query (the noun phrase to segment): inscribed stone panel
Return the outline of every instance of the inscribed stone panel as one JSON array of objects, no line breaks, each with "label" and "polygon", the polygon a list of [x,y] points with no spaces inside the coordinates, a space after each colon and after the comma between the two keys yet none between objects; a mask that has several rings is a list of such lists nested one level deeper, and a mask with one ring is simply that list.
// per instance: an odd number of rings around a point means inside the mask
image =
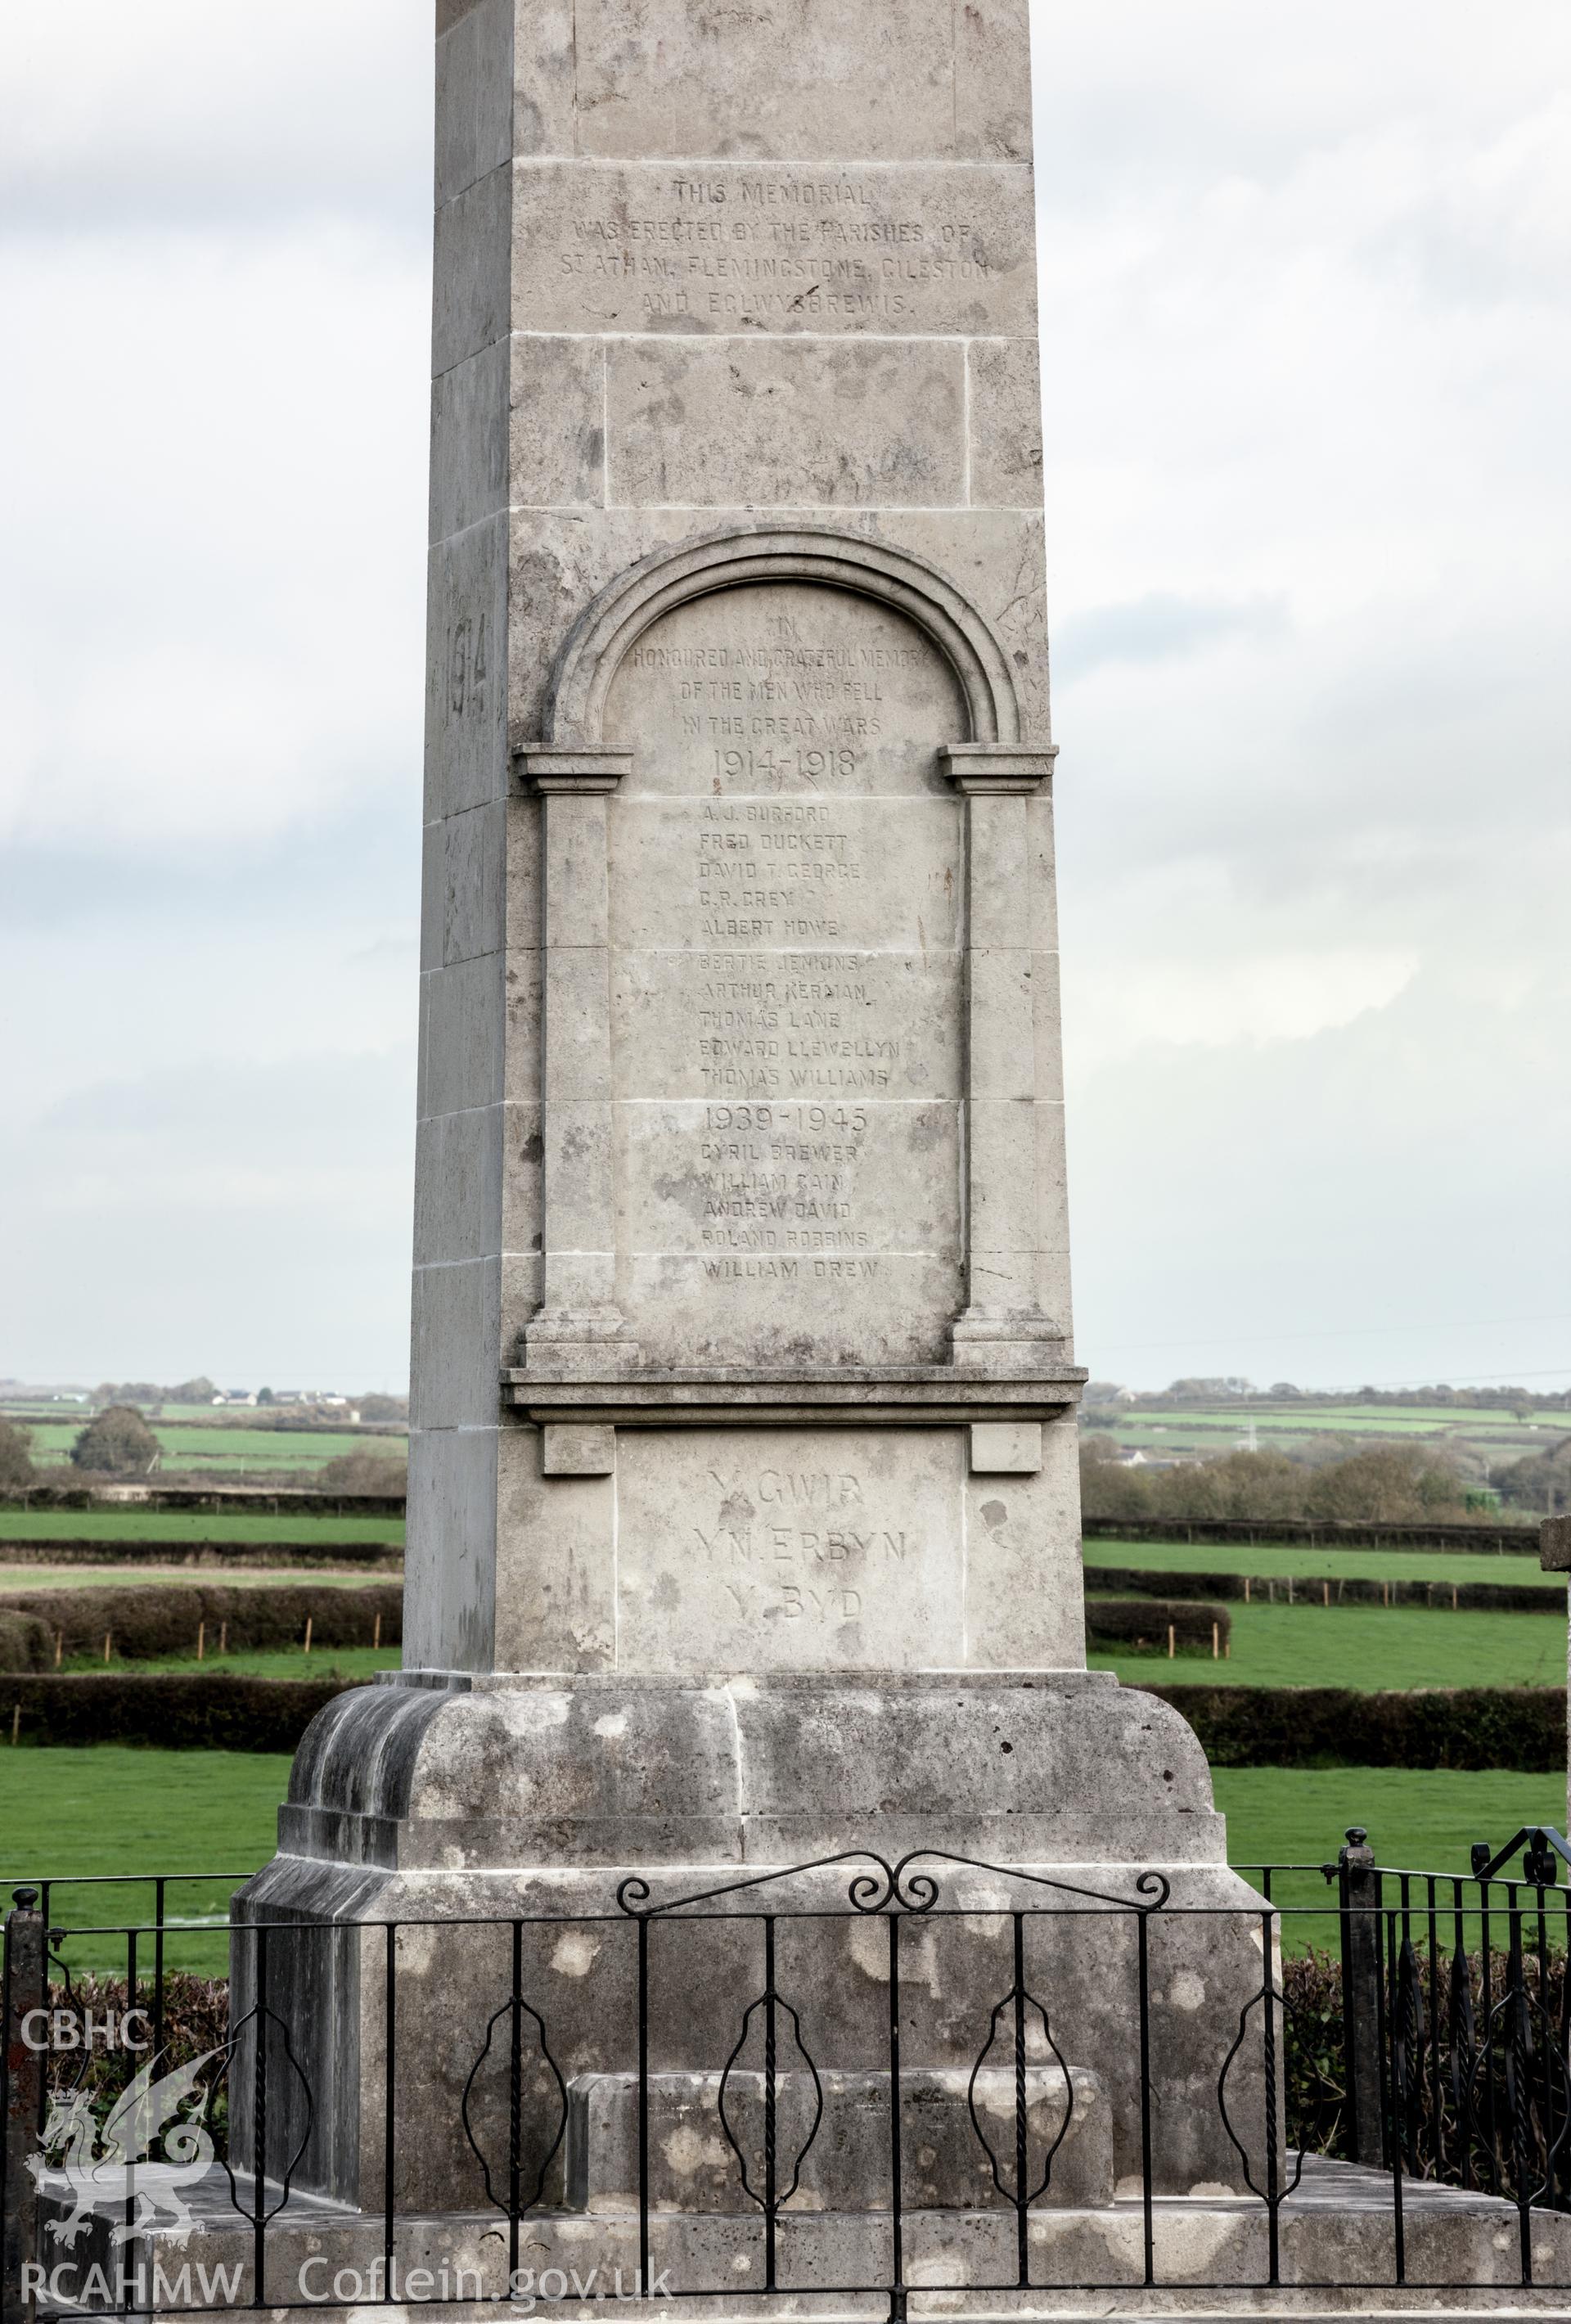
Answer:
[{"label": "inscribed stone panel", "polygon": [[948,664],[914,624],[872,599],[813,584],[785,582],[731,588],[677,608],[637,640],[617,676],[607,711],[607,740],[633,743],[638,755],[610,813],[613,1130],[618,1211],[619,1303],[646,1354],[661,1363],[932,1362],[943,1360],[948,1328],[960,1303],[962,807],[937,768],[939,745],[966,733],[966,709]]},{"label": "inscribed stone panel", "polygon": [[617,1488],[619,1668],[657,1673],[953,1666],[962,1659],[964,1434],[958,1430],[620,1431]]},{"label": "inscribed stone panel", "polygon": [[1030,173],[1012,166],[805,169],[752,164],[593,163],[540,161],[517,163],[513,262],[513,327],[540,332],[878,333],[898,336],[1031,337],[1036,328]]}]

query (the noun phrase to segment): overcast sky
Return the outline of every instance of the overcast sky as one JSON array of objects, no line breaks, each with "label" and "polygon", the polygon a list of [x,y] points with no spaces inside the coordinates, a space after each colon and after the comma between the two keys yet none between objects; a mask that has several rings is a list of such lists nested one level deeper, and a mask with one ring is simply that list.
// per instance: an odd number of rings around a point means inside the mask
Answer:
[{"label": "overcast sky", "polygon": [[[1073,1220],[1081,1360],[1138,1386],[1199,1370],[1311,1382],[1571,1379],[1567,423],[1571,401],[1571,15],[1562,0],[1516,0],[1484,14],[1457,0],[1069,0],[1036,12],[1050,576],[1053,600]],[[9,486],[0,566],[0,980],[5,987],[0,1374],[403,1385],[412,1142],[429,236],[430,0],[77,0],[10,21],[0,81],[0,426]]]}]

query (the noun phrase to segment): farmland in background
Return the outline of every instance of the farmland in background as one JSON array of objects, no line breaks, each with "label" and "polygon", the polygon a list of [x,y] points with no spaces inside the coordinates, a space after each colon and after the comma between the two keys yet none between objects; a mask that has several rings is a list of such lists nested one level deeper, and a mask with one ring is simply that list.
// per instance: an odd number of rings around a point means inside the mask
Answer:
[{"label": "farmland in background", "polygon": [[[290,1765],[287,1756],[219,1752],[179,1753],[104,1746],[90,1749],[32,1749],[17,1755],[26,1779],[6,1784],[0,1891],[30,1876],[119,1873],[133,1868],[231,1874],[233,1878],[170,1890],[171,1911],[222,1916],[230,1888],[271,1857]],[[1265,1861],[1317,1864],[1333,1858],[1348,1824],[1367,1826],[1383,1863],[1465,1873],[1473,1840],[1503,1845],[1522,1824],[1563,1821],[1566,1787],[1556,1776],[1345,1768],[1321,1771],[1220,1769],[1215,1773],[1216,1805],[1227,1817],[1229,1860],[1237,1867]],[[117,1923],[150,1914],[152,1891],[73,1888],[68,1880],[51,1899],[51,1922],[72,1925]],[[165,1951],[169,1967],[221,1975],[226,1965],[227,1940],[222,1929],[170,1937]],[[69,1956],[78,1967],[124,1967],[124,1940],[107,1936],[73,1940]],[[1335,1941],[1335,1920],[1318,1917],[1285,1924],[1289,1950]],[[1318,1905],[1329,1893],[1317,1875],[1279,1885],[1286,1903]]]},{"label": "farmland in background", "polygon": [[200,1666],[192,1654],[128,1660],[113,1652],[107,1663],[98,1655],[69,1657],[62,1665],[64,1672],[112,1670],[143,1674],[203,1670],[210,1674],[225,1673],[235,1676],[342,1681],[345,1685],[367,1683],[378,1671],[400,1667],[400,1648],[335,1646],[308,1652],[298,1646],[220,1654],[211,1647]]},{"label": "farmland in background", "polygon": [[[223,1477],[319,1468],[332,1459],[346,1454],[385,1452],[391,1471],[400,1483],[403,1433],[363,1428],[275,1427],[249,1419],[170,1422],[159,1416],[149,1422],[160,1443],[164,1471]],[[87,1419],[25,1423],[32,1432],[31,1454],[36,1467],[45,1473],[69,1465],[71,1446]]]},{"label": "farmland in background", "polygon": [[[1249,1575],[1263,1582],[1358,1580],[1527,1585],[1545,1591],[1545,1613],[1454,1610],[1447,1606],[1231,1605],[1232,1656],[1122,1655],[1092,1658],[1132,1684],[1162,1683],[1369,1687],[1565,1684],[1564,1577],[1543,1574],[1531,1554],[1106,1538],[1085,1544],[1088,1590],[1096,1592],[1098,1568]],[[0,1738],[0,1849],[19,1869],[119,1870],[143,1866],[243,1872],[269,1857],[289,1761],[271,1755],[95,1747],[10,1748]],[[1230,1859],[1317,1862],[1333,1854],[1348,1822],[1369,1826],[1383,1862],[1464,1871],[1473,1840],[1502,1845],[1522,1822],[1565,1821],[1565,1786],[1557,1775],[1411,1771],[1406,1769],[1217,1769],[1217,1802],[1228,1816]],[[1236,1452],[1249,1442],[1327,1459],[1374,1443],[1401,1443],[1492,1464],[1571,1440],[1571,1413],[1539,1408],[1524,1420],[1503,1409],[1293,1405],[1251,1397],[1246,1406],[1088,1413],[1086,1429],[1155,1462]],[[7,1563],[5,1541],[133,1543],[203,1541],[312,1546],[330,1560],[324,1567],[226,1568],[223,1579],[265,1588],[271,1580],[332,1589],[372,1577],[330,1563],[333,1544],[403,1544],[399,1517],[100,1508],[0,1510],[0,1591],[108,1584],[166,1586],[216,1578],[211,1568]],[[390,1429],[269,1426],[256,1413],[192,1413],[155,1416],[168,1469],[257,1480],[312,1470],[341,1452],[383,1453],[401,1471],[402,1434]],[[398,1661],[397,1650],[343,1648],[229,1655],[221,1666],[262,1675],[363,1678]],[[88,1416],[55,1408],[33,1434],[34,1458],[45,1466],[47,1436],[65,1447]],[[222,1968],[223,1937],[204,1933],[181,1941],[181,1966]],[[1325,1892],[1311,1880],[1288,1900],[1312,1904]],[[1289,1945],[1305,1941],[1310,1923],[1289,1924]],[[195,1661],[124,1665],[115,1667],[190,1669]]]},{"label": "farmland in background", "polygon": [[1144,1397],[1133,1404],[1089,1403],[1082,1415],[1082,1433],[1111,1436],[1122,1451],[1144,1451],[1149,1458],[1208,1457],[1245,1447],[1292,1455],[1345,1453],[1365,1444],[1401,1443],[1452,1452],[1463,1467],[1490,1466],[1548,1451],[1571,1438],[1571,1410],[1543,1406],[1518,1413],[1501,1406],[1421,1406],[1284,1399],[1253,1395],[1206,1402]]},{"label": "farmland in background", "polygon": [[280,1583],[330,1588],[363,1588],[370,1580],[398,1580],[396,1568],[390,1574],[363,1565],[267,1568],[262,1566],[210,1568],[188,1565],[88,1563],[52,1566],[41,1563],[5,1563],[4,1542],[0,1540],[0,1594],[72,1589],[106,1589],[160,1584],[187,1586],[221,1580],[225,1585],[263,1589]]},{"label": "farmland in background", "polygon": [[1230,1658],[1217,1662],[1205,1654],[1090,1654],[1090,1666],[1113,1671],[1133,1686],[1168,1676],[1177,1683],[1270,1686],[1342,1687],[1364,1691],[1452,1686],[1564,1686],[1566,1674],[1566,1623],[1530,1613],[1453,1611],[1449,1609],[1233,1605]]},{"label": "farmland in background", "polygon": [[1542,1570],[1536,1556],[1488,1553],[1473,1555],[1422,1550],[1391,1550],[1376,1547],[1323,1548],[1309,1545],[1277,1546],[1263,1543],[1171,1543],[1098,1536],[1083,1543],[1087,1588],[1096,1590],[1098,1568],[1135,1568],[1153,1572],[1225,1572],[1284,1581],[1289,1577],[1318,1580],[1431,1581],[1447,1585],[1471,1582],[1531,1585],[1565,1593],[1564,1579]]},{"label": "farmland in background", "polygon": [[339,1542],[403,1543],[405,1524],[401,1515],[325,1515],[261,1511],[157,1511],[124,1506],[83,1509],[0,1508],[0,1556],[5,1540],[163,1541],[319,1544]]}]

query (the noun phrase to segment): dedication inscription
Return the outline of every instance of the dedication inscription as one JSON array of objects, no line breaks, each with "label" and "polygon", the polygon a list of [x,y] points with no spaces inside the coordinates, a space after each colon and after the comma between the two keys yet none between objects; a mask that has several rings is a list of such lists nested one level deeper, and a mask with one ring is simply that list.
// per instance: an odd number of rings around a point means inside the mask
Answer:
[{"label": "dedication inscription", "polygon": [[938,746],[965,732],[963,706],[949,667],[913,624],[874,601],[813,584],[772,583],[725,590],[676,609],[648,629],[622,663],[607,711],[607,740],[636,744],[635,771],[618,791],[610,825],[614,1139],[619,1204],[619,1303],[646,1352],[662,1363],[822,1360],[877,1363],[940,1362],[961,1294],[961,807],[937,767]]},{"label": "dedication inscription", "polygon": [[1032,335],[1036,325],[1030,181],[1009,165],[929,166],[914,188],[909,171],[858,166],[815,171],[722,161],[686,167],[542,161],[525,165],[514,263],[515,307],[536,330],[657,330]]},{"label": "dedication inscription", "polygon": [[620,1554],[617,1623],[623,1665],[655,1673],[877,1666],[916,1669],[955,1660],[963,1650],[963,1478],[960,1433],[727,1430],[623,1433],[617,1484]]}]

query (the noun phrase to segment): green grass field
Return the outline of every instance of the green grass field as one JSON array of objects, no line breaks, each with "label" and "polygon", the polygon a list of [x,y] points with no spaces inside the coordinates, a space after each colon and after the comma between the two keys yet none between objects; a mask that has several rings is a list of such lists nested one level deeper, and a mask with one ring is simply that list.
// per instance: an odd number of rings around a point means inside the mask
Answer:
[{"label": "green grass field", "polygon": [[133,1674],[167,1673],[313,1680],[342,1679],[345,1683],[364,1682],[377,1671],[400,1666],[400,1648],[322,1646],[307,1655],[300,1646],[273,1649],[208,1655],[199,1665],[194,1655],[130,1660],[114,1655],[106,1665],[101,1656],[69,1657],[63,1667],[68,1674],[108,1670]]},{"label": "green grass field", "polygon": [[[185,1871],[231,1876],[170,1889],[168,1910],[190,1917],[223,1914],[231,1888],[271,1855],[278,1807],[287,1788],[290,1760],[285,1756],[213,1752],[178,1752],[103,1746],[88,1748],[0,1751],[0,1895],[7,1895],[19,1879],[66,1876],[49,1901],[54,1925],[99,1926],[150,1917],[152,1888],[72,1887],[69,1876]],[[168,1936],[165,1966],[212,1974],[223,1969],[227,1950],[222,1934]],[[75,1967],[124,1968],[124,1941],[101,1936],[69,1942],[65,1956]]]},{"label": "green grass field", "polygon": [[1174,1543],[1095,1538],[1082,1545],[1089,1587],[1094,1588],[1097,1566],[1133,1567],[1145,1571],[1225,1572],[1273,1578],[1410,1580],[1460,1583],[1465,1582],[1531,1584],[1566,1597],[1566,1577],[1543,1572],[1535,1556],[1485,1553],[1476,1555],[1439,1551],[1337,1548],[1233,1543]]},{"label": "green grass field", "polygon": [[1115,1671],[1128,1683],[1170,1683],[1276,1686],[1338,1686],[1362,1690],[1447,1686],[1565,1686],[1566,1675],[1566,1630],[1562,1623],[1538,1615],[1401,1609],[1234,1605],[1231,1658],[1216,1662],[1208,1655],[1090,1655],[1092,1666]]},{"label": "green grass field", "polygon": [[[156,1422],[152,1425],[167,1466],[184,1471],[231,1471],[312,1468],[345,1453],[386,1448],[391,1468],[398,1471],[403,1440],[345,1430],[316,1429],[274,1430],[254,1426],[206,1427]],[[67,1463],[70,1449],[85,1421],[32,1423],[31,1457],[40,1468]]]},{"label": "green grass field", "polygon": [[1251,1442],[1261,1451],[1337,1450],[1339,1455],[1378,1444],[1454,1449],[1493,1463],[1553,1449],[1571,1428],[1571,1410],[1538,1409],[1522,1420],[1507,1408],[1456,1406],[1382,1406],[1352,1403],[1321,1406],[1251,1398],[1162,1410],[1098,1406],[1088,1408],[1082,1423],[1086,1434],[1109,1434],[1131,1447],[1144,1445],[1157,1452],[1212,1457],[1241,1449]]},{"label": "green grass field", "polygon": [[[1571,1424],[1571,1415],[1559,1411],[1540,1411],[1521,1421],[1510,1412],[1417,1407],[1390,1408],[1347,1406],[1339,1408],[1262,1407],[1252,1404],[1214,1410],[1128,1411],[1120,1407],[1115,1418],[1118,1431],[1133,1433],[1184,1430],[1243,1433],[1252,1426],[1258,1432],[1302,1435],[1324,1433],[1403,1437],[1445,1434],[1489,1434],[1502,1442],[1529,1442],[1540,1431],[1562,1431]],[[1093,1431],[1103,1425],[1103,1407],[1094,1407],[1088,1413],[1087,1428]]]},{"label": "green grass field", "polygon": [[[1447,1609],[1233,1606],[1232,1655],[1222,1662],[1202,1654],[1091,1655],[1092,1666],[1114,1671],[1128,1683],[1343,1686],[1362,1690],[1456,1685],[1553,1686],[1566,1683],[1566,1628],[1557,1621],[1530,1615],[1452,1612]],[[204,1667],[254,1675],[321,1677],[335,1665],[357,1678],[398,1664],[397,1650],[320,1647],[308,1656],[299,1648],[209,1658]],[[194,1657],[123,1662],[115,1655],[108,1666],[131,1671],[196,1671]],[[70,1669],[103,1669],[101,1659],[83,1657],[69,1664]]]},{"label": "green grass field", "polygon": [[317,1545],[342,1541],[404,1544],[404,1521],[400,1516],[334,1516],[282,1513],[164,1511],[126,1507],[87,1509],[0,1509],[0,1544],[8,1539],[43,1540],[277,1542]]},{"label": "green grass field", "polygon": [[[49,1900],[55,1925],[117,1926],[151,1914],[152,1890],[73,1887],[70,1876],[160,1870],[232,1875],[170,1890],[170,1909],[190,1916],[222,1913],[229,1888],[272,1854],[277,1808],[287,1787],[289,1760],[284,1756],[142,1750],[106,1746],[90,1749],[0,1750],[0,1895],[25,1878],[53,1876],[62,1883]],[[1365,1824],[1384,1865],[1464,1872],[1473,1840],[1501,1846],[1524,1823],[1564,1821],[1565,1785],[1555,1776],[1350,1768],[1323,1771],[1217,1770],[1216,1802],[1228,1820],[1228,1857],[1236,1867],[1269,1862],[1314,1865],[1334,1858],[1346,1825]],[[225,1965],[225,1937],[212,1931],[167,1938],[166,1964],[214,1974]],[[124,1967],[124,1939],[84,1936],[69,1942],[66,1956],[78,1967]],[[1314,1873],[1276,1884],[1284,1904],[1313,1907],[1328,1894]],[[1335,1921],[1290,1915],[1285,1926],[1290,1945],[1335,1939]]]},{"label": "green grass field", "polygon": [[243,1568],[145,1564],[121,1566],[105,1563],[53,1567],[41,1563],[5,1563],[0,1546],[0,1594],[78,1588],[114,1588],[166,1583],[263,1588],[283,1586],[355,1587],[398,1581],[399,1573],[372,1567],[255,1566]]},{"label": "green grass field", "polygon": [[[1484,1840],[1498,1850],[1523,1826],[1541,1822],[1563,1829],[1566,1808],[1566,1784],[1557,1775],[1501,1771],[1442,1773],[1381,1768],[1284,1770],[1245,1768],[1214,1770],[1215,1803],[1227,1818],[1227,1859],[1237,1868],[1273,1863],[1317,1866],[1335,1858],[1348,1826],[1364,1825],[1383,1867],[1466,1875],[1472,1842]],[[1272,1901],[1284,1908],[1283,1943],[1289,1950],[1339,1949],[1337,1919],[1313,1909],[1333,1893],[1318,1871],[1272,1878]]]}]

